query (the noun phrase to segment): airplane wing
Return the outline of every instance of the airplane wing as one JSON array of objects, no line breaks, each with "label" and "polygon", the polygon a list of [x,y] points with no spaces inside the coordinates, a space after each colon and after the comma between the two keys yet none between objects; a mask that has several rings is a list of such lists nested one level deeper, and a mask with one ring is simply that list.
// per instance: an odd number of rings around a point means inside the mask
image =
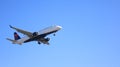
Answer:
[{"label": "airplane wing", "polygon": [[[57,31],[53,31],[51,32],[42,34],[31,38],[25,41],[25,43],[28,42],[39,39],[43,38],[50,34],[54,32],[55,32]],[[39,40],[42,42],[46,39],[42,40]]]},{"label": "airplane wing", "polygon": [[43,38],[47,35],[44,34],[40,35],[39,35],[29,39],[23,42],[25,43],[36,40],[37,41],[42,43],[45,44],[49,45],[49,42],[50,38]]},{"label": "airplane wing", "polygon": [[32,33],[21,29],[16,28],[10,25],[9,24],[10,28],[14,29],[19,32],[28,36],[28,37],[32,37]]}]

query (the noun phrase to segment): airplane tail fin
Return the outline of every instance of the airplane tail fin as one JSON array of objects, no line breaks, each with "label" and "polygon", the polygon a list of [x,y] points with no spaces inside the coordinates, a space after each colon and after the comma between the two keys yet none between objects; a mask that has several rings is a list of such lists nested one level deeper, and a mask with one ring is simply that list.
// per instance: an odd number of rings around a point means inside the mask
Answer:
[{"label": "airplane tail fin", "polygon": [[20,44],[21,45],[23,43],[19,43],[17,40],[21,39],[19,35],[15,32],[14,33],[14,40],[9,38],[5,38],[10,41],[14,44]]},{"label": "airplane tail fin", "polygon": [[15,32],[14,33],[14,40],[17,40],[22,38]]}]

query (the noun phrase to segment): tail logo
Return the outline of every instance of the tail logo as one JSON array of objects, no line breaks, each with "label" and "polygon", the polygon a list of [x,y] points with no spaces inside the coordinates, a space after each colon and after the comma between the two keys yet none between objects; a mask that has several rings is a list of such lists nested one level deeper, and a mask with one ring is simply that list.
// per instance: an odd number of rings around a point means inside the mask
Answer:
[{"label": "tail logo", "polygon": [[19,35],[15,32],[14,33],[14,39],[16,40],[21,39]]}]

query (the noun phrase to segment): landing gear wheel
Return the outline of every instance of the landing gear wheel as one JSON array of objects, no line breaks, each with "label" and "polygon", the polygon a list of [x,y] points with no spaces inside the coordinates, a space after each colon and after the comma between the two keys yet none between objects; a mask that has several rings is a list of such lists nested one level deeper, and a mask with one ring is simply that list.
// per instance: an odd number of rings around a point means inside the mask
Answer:
[{"label": "landing gear wheel", "polygon": [[44,39],[47,41],[48,41],[51,39],[49,38]]},{"label": "landing gear wheel", "polygon": [[42,43],[38,42],[39,45]]},{"label": "landing gear wheel", "polygon": [[56,36],[56,34],[53,34],[53,36]]},{"label": "landing gear wheel", "polygon": [[50,43],[47,43],[47,45],[50,45]]}]

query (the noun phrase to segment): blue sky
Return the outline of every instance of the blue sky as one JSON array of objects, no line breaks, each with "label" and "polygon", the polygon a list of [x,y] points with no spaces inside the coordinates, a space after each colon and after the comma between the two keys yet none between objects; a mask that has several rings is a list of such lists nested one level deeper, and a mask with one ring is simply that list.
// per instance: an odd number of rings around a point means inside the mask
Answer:
[{"label": "blue sky", "polygon": [[[120,1],[118,0],[43,0],[0,0],[0,31],[1,29],[0,38],[0,67],[120,67],[120,14]],[[49,35],[50,39],[51,37],[50,44],[52,45],[48,46],[43,44],[39,45],[35,42],[26,43],[21,46],[12,44],[4,38],[10,37],[8,38],[13,38],[13,32],[15,32],[16,31],[11,29],[10,30],[9,25],[13,25],[14,26],[31,32],[38,31],[46,27],[53,25],[60,25],[64,28],[55,34],[57,35],[55,36]],[[22,38],[24,36],[23,35],[19,33]]]}]

